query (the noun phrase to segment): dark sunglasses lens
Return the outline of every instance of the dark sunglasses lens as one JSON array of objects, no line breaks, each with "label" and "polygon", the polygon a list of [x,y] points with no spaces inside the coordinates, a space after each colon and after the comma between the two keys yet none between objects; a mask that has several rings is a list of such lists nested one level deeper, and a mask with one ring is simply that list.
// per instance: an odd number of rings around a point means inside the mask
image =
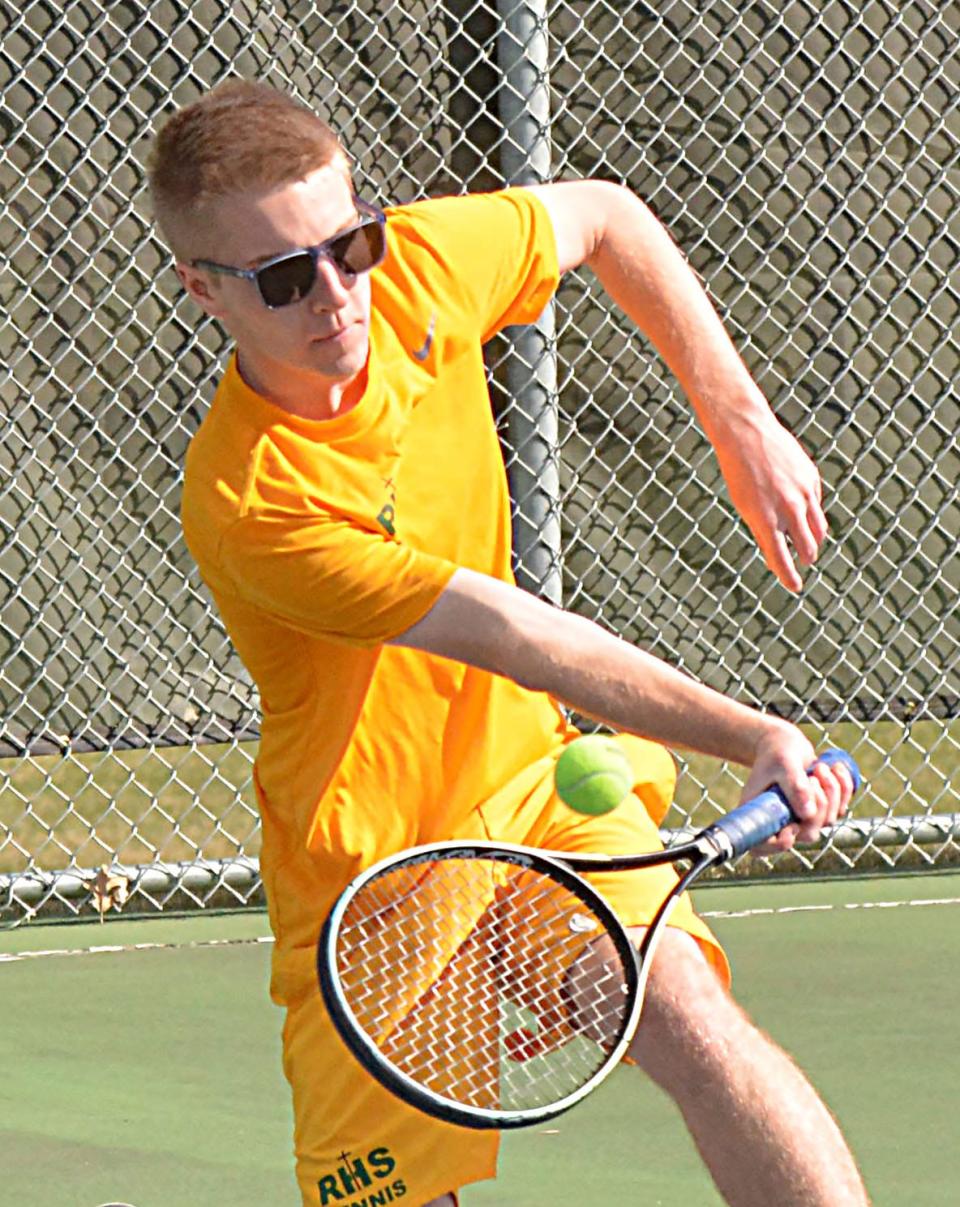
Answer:
[{"label": "dark sunglasses lens", "polygon": [[328,245],[330,255],[339,270],[345,273],[356,274],[368,271],[381,262],[385,253],[385,238],[382,224],[375,219],[370,219],[344,235],[331,241]]},{"label": "dark sunglasses lens", "polygon": [[312,288],[315,280],[315,261],[309,253],[305,252],[294,255],[262,269],[257,276],[258,287],[264,302],[271,308],[278,308],[292,303],[306,296]]}]

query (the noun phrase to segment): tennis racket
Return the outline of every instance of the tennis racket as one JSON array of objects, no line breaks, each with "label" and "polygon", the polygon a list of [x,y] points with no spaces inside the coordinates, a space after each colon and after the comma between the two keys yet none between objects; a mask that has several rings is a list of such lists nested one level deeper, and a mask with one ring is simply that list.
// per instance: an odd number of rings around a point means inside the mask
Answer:
[{"label": "tennis racket", "polygon": [[[350,1051],[376,1079],[403,1100],[433,1116],[467,1127],[506,1129],[541,1122],[562,1113],[589,1094],[622,1060],[639,1021],[645,984],[655,948],[679,897],[704,871],[753,849],[795,819],[781,791],[772,787],[667,851],[625,856],[571,855],[491,842],[439,842],[407,850],[379,862],[355,878],[336,902],[323,927],[317,957],[320,988],[331,1018]],[[685,866],[636,949],[610,906],[581,874],[646,868],[667,863]],[[859,787],[859,770],[849,754],[831,749],[818,762],[844,764]]]}]

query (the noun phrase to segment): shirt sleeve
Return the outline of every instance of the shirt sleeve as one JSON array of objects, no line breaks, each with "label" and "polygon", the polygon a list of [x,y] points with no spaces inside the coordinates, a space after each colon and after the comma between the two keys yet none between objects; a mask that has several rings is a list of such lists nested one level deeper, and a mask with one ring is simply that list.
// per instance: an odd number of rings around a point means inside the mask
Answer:
[{"label": "shirt sleeve", "polygon": [[396,282],[405,297],[425,291],[466,331],[478,334],[484,343],[505,326],[535,322],[554,293],[560,280],[553,226],[545,207],[530,190],[516,188],[494,193],[442,198],[420,202],[390,212],[389,236],[403,245],[402,261],[397,271],[410,279]]},{"label": "shirt sleeve", "polygon": [[372,533],[336,516],[258,516],[238,519],[221,540],[220,569],[234,595],[270,614],[275,619],[309,635],[361,646],[380,645],[406,631],[428,612],[457,569],[455,564]]}]

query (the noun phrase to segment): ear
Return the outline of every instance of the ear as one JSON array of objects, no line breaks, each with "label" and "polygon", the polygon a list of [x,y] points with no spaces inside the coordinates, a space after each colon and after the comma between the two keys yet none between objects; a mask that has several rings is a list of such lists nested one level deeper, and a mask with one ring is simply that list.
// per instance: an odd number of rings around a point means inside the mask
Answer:
[{"label": "ear", "polygon": [[216,318],[222,318],[224,311],[221,292],[212,274],[192,266],[188,263],[178,261],[175,266],[176,272],[185,290],[196,303],[207,313]]}]

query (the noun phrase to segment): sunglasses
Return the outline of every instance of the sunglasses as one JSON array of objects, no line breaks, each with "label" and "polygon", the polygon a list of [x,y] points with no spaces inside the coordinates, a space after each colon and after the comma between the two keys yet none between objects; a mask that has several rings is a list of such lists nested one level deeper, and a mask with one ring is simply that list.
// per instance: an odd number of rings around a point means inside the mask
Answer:
[{"label": "sunglasses", "polygon": [[355,204],[361,217],[358,223],[317,245],[276,256],[251,269],[238,268],[203,259],[192,260],[190,266],[255,282],[263,302],[271,311],[301,300],[309,294],[316,280],[318,261],[328,259],[342,275],[350,276],[369,271],[381,262],[386,255],[385,214],[379,208],[355,198]]}]

